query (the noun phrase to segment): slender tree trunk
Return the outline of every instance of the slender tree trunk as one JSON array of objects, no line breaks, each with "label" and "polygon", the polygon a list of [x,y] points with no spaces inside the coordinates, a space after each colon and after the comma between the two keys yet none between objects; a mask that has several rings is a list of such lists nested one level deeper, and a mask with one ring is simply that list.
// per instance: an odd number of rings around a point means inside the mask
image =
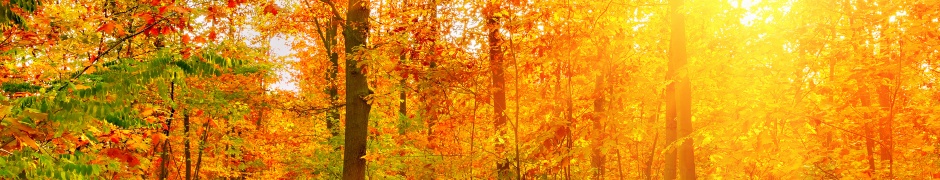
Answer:
[{"label": "slender tree trunk", "polygon": [[595,179],[603,179],[605,172],[605,162],[606,158],[601,149],[603,147],[604,127],[602,123],[606,116],[605,101],[605,79],[603,74],[597,76],[595,92],[596,96],[594,102],[595,119],[594,117],[593,127],[595,135],[594,143],[592,153],[592,165],[595,170]]},{"label": "slender tree trunk", "polygon": [[[399,83],[401,87],[399,94],[399,107],[398,111],[400,123],[399,121],[399,134],[404,135],[406,131],[407,126],[402,126],[407,124],[408,119],[407,108],[407,95],[408,89],[407,78],[408,78],[406,73],[401,73],[403,74]],[[403,63],[406,59],[403,51],[399,58],[400,65],[404,65],[406,63]]]},{"label": "slender tree trunk", "polygon": [[[571,78],[572,77],[568,76],[566,86],[566,112],[565,110],[566,118],[566,125],[564,126],[566,134],[567,139],[566,144],[565,155],[566,161],[565,165],[566,173],[566,179],[571,179],[571,162],[572,155],[570,155],[572,151],[574,138],[573,136],[574,132],[572,130],[574,120],[573,113],[573,101],[571,83]],[[561,77],[561,67],[558,70],[558,77]],[[570,66],[570,62],[565,62],[568,63]],[[559,82],[559,86],[562,84]]]},{"label": "slender tree trunk", "polygon": [[646,162],[645,173],[644,173],[646,176],[648,180],[652,180],[653,179],[652,168],[653,162],[655,158],[655,154],[657,145],[659,138],[658,132],[654,137],[654,139],[650,148],[650,151],[648,161]]},{"label": "slender tree trunk", "polygon": [[330,100],[329,102],[330,104],[327,117],[327,126],[332,136],[336,137],[339,133],[339,129],[336,124],[338,124],[340,120],[339,108],[335,108],[339,103],[339,98],[337,82],[338,78],[338,71],[339,57],[337,52],[331,51],[336,44],[334,39],[337,33],[337,25],[332,23],[337,20],[330,20],[330,25],[327,29],[326,37],[329,38],[327,49],[329,55],[330,65],[328,71],[328,81],[329,85],[327,90],[329,95]]},{"label": "slender tree trunk", "polygon": [[669,71],[673,72],[672,74],[674,82],[674,98],[676,117],[676,122],[678,123],[677,136],[685,139],[679,144],[678,153],[678,170],[682,179],[696,179],[693,148],[693,141],[690,135],[693,129],[691,119],[691,89],[688,70],[686,68],[687,60],[684,15],[677,10],[683,5],[683,0],[670,0],[671,36],[669,54]]},{"label": "slender tree trunk", "polygon": [[[894,114],[897,108],[896,104],[898,92],[900,88],[899,80],[897,79],[901,72],[902,65],[900,63],[904,58],[903,49],[904,43],[903,38],[899,38],[898,43],[899,48],[898,53],[898,59],[893,61],[888,61],[891,63],[898,63],[896,72],[881,72],[881,78],[888,78],[887,82],[895,82],[894,93],[891,89],[888,84],[883,83],[879,83],[878,90],[877,89],[878,94],[879,104],[882,110],[888,112],[888,115],[881,118],[880,126],[879,130],[880,138],[884,145],[881,150],[880,154],[881,160],[888,160],[888,178],[893,178],[893,161],[894,163],[893,154],[893,124]],[[897,37],[904,37],[903,34]]]},{"label": "slender tree trunk", "polygon": [[[165,120],[165,125],[163,132],[166,138],[163,143],[161,155],[160,174],[159,178],[164,180],[168,178],[169,148],[170,139],[169,137],[171,125],[174,116],[176,111],[176,107],[171,107],[169,117]],[[170,100],[171,102],[175,100],[175,83],[171,79],[170,86]]]},{"label": "slender tree trunk", "polygon": [[184,112],[184,117],[183,121],[184,129],[184,147],[185,169],[185,179],[187,180],[191,180],[193,176],[192,171],[192,163],[191,156],[192,158],[191,152],[190,135],[189,137],[190,131],[190,127],[189,129],[190,121],[190,117],[188,113],[185,113],[185,109]]},{"label": "slender tree trunk", "polygon": [[[484,12],[486,20],[485,24],[488,39],[490,67],[492,76],[492,86],[494,90],[493,94],[494,114],[495,118],[494,127],[496,134],[498,140],[495,145],[495,150],[498,157],[502,157],[505,153],[505,147],[504,138],[506,134],[505,127],[508,118],[505,112],[506,107],[505,86],[503,63],[504,57],[502,46],[503,40],[499,31],[500,27],[500,17],[494,15],[501,9],[497,1],[487,1]],[[497,164],[497,173],[498,179],[507,179],[511,177],[509,162],[507,158],[499,158]]]},{"label": "slender tree trunk", "polygon": [[606,109],[607,87],[605,77],[608,73],[607,68],[602,68],[605,66],[609,56],[607,54],[607,46],[610,41],[606,39],[601,41],[597,51],[597,56],[599,63],[599,69],[605,69],[601,74],[596,77],[596,81],[594,105],[595,119],[594,117],[593,127],[595,135],[594,143],[596,143],[592,152],[592,165],[595,170],[595,179],[603,179],[606,172],[605,166],[606,162],[606,155],[600,150],[604,145],[604,140],[605,134],[603,122],[607,117]]},{"label": "slender tree trunk", "polygon": [[204,125],[203,125],[205,130],[201,139],[199,147],[199,150],[197,154],[197,158],[195,167],[194,172],[194,179],[199,179],[199,172],[202,164],[202,160],[203,154],[209,134],[211,128],[209,125],[209,121],[208,119]]},{"label": "slender tree trunk", "polygon": [[346,59],[346,116],[344,160],[343,171],[343,179],[350,180],[365,180],[365,169],[366,161],[360,157],[366,155],[366,149],[368,133],[368,120],[371,106],[364,98],[372,93],[369,88],[366,77],[359,64],[360,59],[364,57],[363,52],[365,48],[369,31],[369,19],[370,12],[368,0],[349,0],[347,6],[347,20],[344,32]]},{"label": "slender tree trunk", "polygon": [[337,83],[339,58],[338,53],[334,52],[333,48],[336,44],[335,38],[338,30],[338,26],[337,22],[339,18],[337,17],[332,17],[326,24],[325,33],[320,24],[315,18],[316,27],[324,48],[328,56],[330,63],[325,76],[328,83],[326,91],[329,96],[329,106],[327,112],[326,124],[328,129],[333,137],[337,136],[339,134],[339,130],[336,126],[340,120],[338,108],[334,108],[338,105],[338,90]]}]

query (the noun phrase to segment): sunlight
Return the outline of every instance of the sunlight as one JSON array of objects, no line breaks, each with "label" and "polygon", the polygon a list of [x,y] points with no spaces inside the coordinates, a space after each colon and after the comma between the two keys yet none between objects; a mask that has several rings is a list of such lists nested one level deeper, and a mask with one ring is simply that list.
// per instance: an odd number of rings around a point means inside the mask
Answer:
[{"label": "sunlight", "polygon": [[940,54],[938,1],[689,0],[633,1],[562,0],[357,0],[310,0],[126,1],[100,0],[81,1],[17,0],[0,7],[0,179],[582,179],[940,179],[939,109]]},{"label": "sunlight", "polygon": [[[753,9],[751,8],[761,2],[759,0],[729,0],[728,2],[735,8],[741,8],[746,10],[745,14],[740,20],[740,24],[747,26],[752,26],[755,20],[759,20],[761,18],[758,14],[759,9]],[[769,18],[764,21],[771,21],[771,18]]]},{"label": "sunlight", "polygon": [[[273,36],[269,41],[270,49],[270,55],[274,58],[286,58],[287,61],[297,61],[297,58],[289,57],[294,53],[290,44],[294,38],[290,37],[285,38],[283,35]],[[289,64],[275,71],[276,76],[277,74],[278,81],[270,85],[274,89],[293,92],[298,92],[299,88],[290,72],[297,71]]]}]

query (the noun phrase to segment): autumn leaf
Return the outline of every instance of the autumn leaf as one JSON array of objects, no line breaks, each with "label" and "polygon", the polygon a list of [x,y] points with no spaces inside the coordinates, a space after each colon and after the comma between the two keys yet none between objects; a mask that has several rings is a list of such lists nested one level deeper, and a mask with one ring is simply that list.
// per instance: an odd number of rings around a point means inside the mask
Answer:
[{"label": "autumn leaf", "polygon": [[181,35],[181,43],[185,45],[190,43],[191,37],[189,35],[185,34]]},{"label": "autumn leaf", "polygon": [[230,8],[234,8],[239,4],[235,1],[237,0],[228,0],[227,3],[227,7]]},{"label": "autumn leaf", "polygon": [[14,119],[7,119],[7,122],[12,126],[15,128],[20,130],[29,134],[36,134],[40,133],[40,132],[34,129],[19,122],[18,120]]},{"label": "autumn leaf", "polygon": [[265,13],[269,13],[275,15],[279,14],[278,13],[278,8],[276,4],[274,3],[269,3],[268,5],[264,7],[264,11]]},{"label": "autumn leaf", "polygon": [[33,111],[28,110],[23,112],[29,117],[32,118],[37,121],[44,121],[48,119],[48,115],[47,113],[43,113],[33,112],[38,110],[31,110]]},{"label": "autumn leaf", "polygon": [[89,89],[90,87],[85,85],[77,84],[75,86],[75,90],[80,90]]},{"label": "autumn leaf", "polygon": [[38,144],[32,139],[28,136],[26,135],[14,134],[15,137],[20,143],[25,144],[30,147],[34,149],[39,150],[40,148]]},{"label": "autumn leaf", "polygon": [[113,33],[115,27],[115,23],[112,21],[108,21],[101,25],[96,31],[100,32],[109,33]]}]

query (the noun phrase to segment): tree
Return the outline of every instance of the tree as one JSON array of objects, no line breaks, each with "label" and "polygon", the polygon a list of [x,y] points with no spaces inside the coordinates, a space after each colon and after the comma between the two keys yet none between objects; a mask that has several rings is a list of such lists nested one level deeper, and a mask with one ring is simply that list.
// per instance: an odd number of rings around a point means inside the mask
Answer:
[{"label": "tree", "polygon": [[[683,4],[683,0],[670,0],[669,4],[671,36],[669,50],[669,72],[667,75],[672,82],[667,90],[667,103],[675,104],[667,106],[667,142],[674,143],[676,137],[682,138],[678,145],[678,171],[681,179],[696,179],[693,149],[693,141],[690,136],[692,131],[691,112],[691,87],[688,76],[690,75],[687,65],[686,42],[684,15],[678,10]],[[667,164],[666,178],[671,179],[671,170],[668,170],[671,166]],[[669,119],[673,111],[675,114],[675,120]],[[671,157],[667,156],[667,161],[672,162]],[[677,122],[678,127],[676,127],[673,121]],[[670,134],[676,134],[674,137]],[[675,129],[675,133],[671,132]]]},{"label": "tree", "polygon": [[[504,53],[502,49],[503,44],[500,32],[501,27],[500,22],[501,17],[496,13],[501,12],[500,4],[492,1],[487,1],[484,11],[485,23],[485,28],[487,32],[488,51],[490,66],[492,87],[496,91],[492,93],[493,98],[494,114],[495,120],[493,126],[498,140],[495,146],[495,151],[499,154],[505,153],[505,134],[506,136],[505,125],[509,119],[506,114],[505,79],[505,73],[503,69],[503,65]],[[496,171],[499,178],[506,178],[511,177],[510,164],[508,158],[498,159]]]},{"label": "tree", "polygon": [[940,124],[936,123],[940,93],[937,89],[940,3],[927,1],[733,1],[717,0],[681,1],[502,1],[378,0],[361,1],[231,0],[222,1],[178,0],[104,0],[52,1],[13,0],[0,2],[0,142],[0,179],[569,179],[911,179],[940,178]]},{"label": "tree", "polygon": [[366,46],[370,26],[369,19],[370,12],[368,0],[350,0],[347,5],[346,23],[344,32],[346,59],[346,110],[345,142],[343,172],[343,179],[365,179],[365,169],[366,161],[362,157],[366,155],[366,148],[368,133],[368,126],[369,114],[372,107],[366,99],[372,94],[367,82],[363,66],[359,65],[364,57],[365,59],[368,46]]}]

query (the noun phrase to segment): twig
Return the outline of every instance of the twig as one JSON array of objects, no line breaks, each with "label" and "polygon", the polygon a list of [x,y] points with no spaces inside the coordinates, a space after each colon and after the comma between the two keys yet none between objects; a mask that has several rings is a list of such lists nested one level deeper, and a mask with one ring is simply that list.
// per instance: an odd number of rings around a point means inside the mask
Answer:
[{"label": "twig", "polygon": [[[69,78],[69,82],[71,82],[75,79],[79,77],[87,71],[91,67],[100,60],[101,57],[107,54],[125,41],[153,28],[157,24],[167,19],[162,19],[149,25],[145,28],[140,31],[124,37],[120,39],[114,44],[110,46],[104,51],[100,51],[91,61],[92,63],[86,66],[80,71],[73,75]],[[68,86],[63,85],[62,87],[58,88],[59,92]]]}]

